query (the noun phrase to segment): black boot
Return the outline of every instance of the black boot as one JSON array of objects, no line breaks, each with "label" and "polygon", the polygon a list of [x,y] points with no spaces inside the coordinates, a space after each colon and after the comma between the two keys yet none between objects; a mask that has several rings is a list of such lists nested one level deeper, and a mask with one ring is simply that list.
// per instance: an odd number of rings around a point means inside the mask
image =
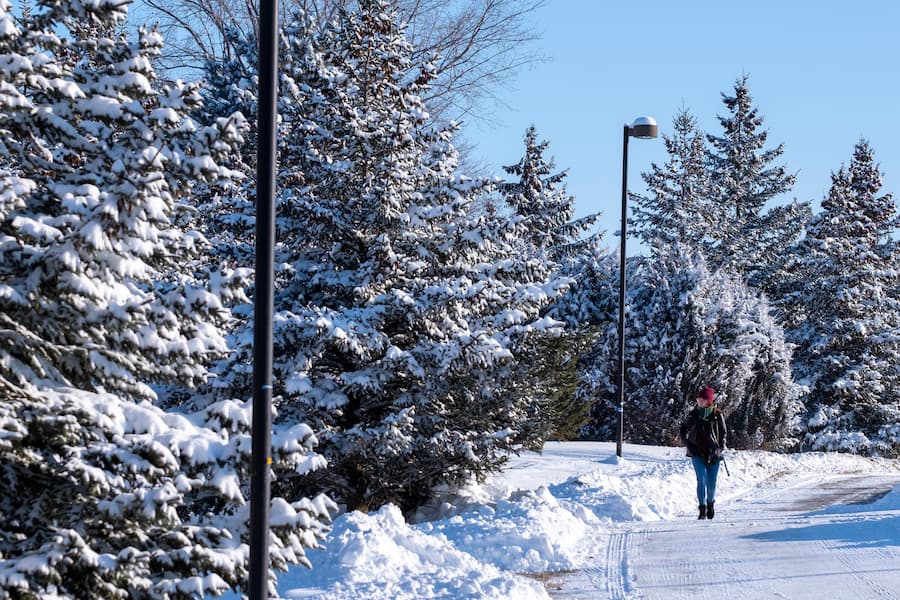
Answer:
[{"label": "black boot", "polygon": [[698,519],[702,520],[703,519],[707,518],[707,505],[701,504],[699,506],[699,514]]},{"label": "black boot", "polygon": [[709,519],[713,519],[715,514],[714,505],[714,503],[708,503],[706,506],[706,517]]}]

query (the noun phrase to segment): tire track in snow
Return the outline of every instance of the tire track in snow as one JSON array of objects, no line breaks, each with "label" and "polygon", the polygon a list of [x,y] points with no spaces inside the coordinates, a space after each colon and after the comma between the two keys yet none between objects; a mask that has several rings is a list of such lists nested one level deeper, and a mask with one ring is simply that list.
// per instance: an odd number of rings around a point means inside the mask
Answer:
[{"label": "tire track in snow", "polygon": [[633,530],[633,536],[642,538],[640,551],[635,553],[632,570],[634,571],[633,592],[647,599],[690,600],[709,597],[710,586],[715,585],[716,598],[735,598],[744,597],[726,580],[721,580],[718,574],[729,571],[739,558],[734,555],[734,549],[721,542],[722,530],[727,524],[697,520],[692,514],[676,520],[639,524],[640,530]]},{"label": "tire track in snow", "polygon": [[626,534],[617,532],[611,535],[608,543],[606,557],[606,589],[611,600],[624,600],[626,591],[625,586],[627,569],[625,552]]},{"label": "tire track in snow", "polygon": [[603,558],[593,566],[589,566],[559,578],[554,578],[553,583],[545,586],[551,598],[558,600],[643,600],[643,596],[634,589],[634,577],[629,562],[631,554],[635,550],[639,552],[642,544],[643,532],[634,532],[629,524],[599,537],[598,542],[597,556]]},{"label": "tire track in snow", "polygon": [[647,531],[629,525],[620,531],[612,533],[610,536],[606,554],[607,558],[604,587],[610,600],[642,600],[643,596],[635,589],[635,575],[632,567],[633,557],[639,555],[644,544]]}]

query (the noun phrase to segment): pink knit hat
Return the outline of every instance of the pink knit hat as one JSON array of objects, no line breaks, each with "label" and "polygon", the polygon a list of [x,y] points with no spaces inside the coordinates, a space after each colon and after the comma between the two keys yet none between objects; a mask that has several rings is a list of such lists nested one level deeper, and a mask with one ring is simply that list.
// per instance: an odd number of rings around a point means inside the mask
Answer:
[{"label": "pink knit hat", "polygon": [[710,403],[714,403],[714,390],[710,387],[703,387],[697,394],[697,399],[704,399]]}]

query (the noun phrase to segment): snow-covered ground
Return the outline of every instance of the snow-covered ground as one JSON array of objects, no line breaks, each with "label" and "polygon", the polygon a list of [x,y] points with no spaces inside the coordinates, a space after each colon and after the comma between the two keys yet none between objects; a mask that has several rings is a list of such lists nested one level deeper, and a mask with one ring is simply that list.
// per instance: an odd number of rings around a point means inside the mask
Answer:
[{"label": "snow-covered ground", "polygon": [[297,568],[279,576],[279,593],[286,598],[360,599],[489,598],[524,600],[542,598],[716,598],[900,598],[900,462],[832,454],[781,455],[772,453],[731,451],[726,458],[730,474],[720,470],[716,520],[696,521],[693,473],[682,449],[625,445],[622,459],[616,459],[614,443],[548,443],[542,454],[527,453],[513,458],[504,472],[485,484],[446,498],[408,524],[397,509],[389,506],[371,514],[351,513],[338,517],[324,549],[307,553],[315,568]]}]

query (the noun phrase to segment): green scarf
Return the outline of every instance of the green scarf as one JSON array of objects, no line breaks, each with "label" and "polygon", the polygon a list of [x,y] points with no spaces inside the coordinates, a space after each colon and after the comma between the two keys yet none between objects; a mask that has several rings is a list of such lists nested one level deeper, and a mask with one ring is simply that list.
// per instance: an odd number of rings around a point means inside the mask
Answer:
[{"label": "green scarf", "polygon": [[708,421],[714,410],[714,406],[704,408],[702,407],[698,407],[698,413],[701,419]]}]

